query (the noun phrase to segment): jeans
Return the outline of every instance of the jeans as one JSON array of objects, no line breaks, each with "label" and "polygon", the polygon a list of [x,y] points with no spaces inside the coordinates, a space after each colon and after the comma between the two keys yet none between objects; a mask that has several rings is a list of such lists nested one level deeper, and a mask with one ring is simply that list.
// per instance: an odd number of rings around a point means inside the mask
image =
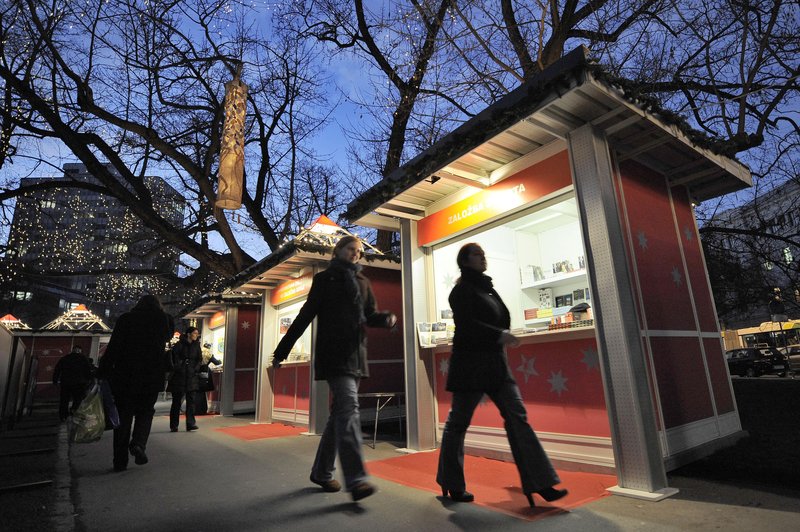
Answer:
[{"label": "jeans", "polygon": [[335,460],[337,452],[344,473],[345,487],[348,491],[367,478],[362,449],[362,438],[358,397],[359,378],[351,376],[338,376],[327,379],[333,398],[330,414],[321,438],[311,472],[313,478],[320,481],[331,480],[335,469]]},{"label": "jeans", "polygon": [[[515,463],[519,473],[524,493],[533,493],[560,483],[559,478],[534,432],[528,423],[525,408],[517,385],[513,382],[506,382],[497,390],[487,394],[498,408],[504,420],[505,429]],[[472,416],[484,393],[480,392],[454,392],[450,411],[444,428],[440,451],[436,482],[443,488],[452,491],[465,491],[466,487],[464,475],[464,441]]]},{"label": "jeans", "polygon": [[154,406],[158,397],[158,392],[127,395],[115,395],[114,398],[120,420],[120,426],[113,431],[113,460],[116,467],[125,467],[128,462],[128,453],[130,445],[137,445],[145,450],[149,436],[155,411]]},{"label": "jeans", "polygon": [[181,405],[185,395],[186,403],[186,428],[196,426],[195,411],[195,391],[187,391],[185,392],[172,392],[172,402],[170,410],[170,428],[175,429],[179,428]]}]

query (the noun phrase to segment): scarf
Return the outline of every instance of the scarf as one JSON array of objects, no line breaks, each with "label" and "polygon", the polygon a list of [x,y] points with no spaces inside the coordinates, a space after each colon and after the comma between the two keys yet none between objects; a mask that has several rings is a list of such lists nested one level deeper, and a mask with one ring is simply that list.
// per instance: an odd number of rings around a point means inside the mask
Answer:
[{"label": "scarf", "polygon": [[356,276],[364,267],[359,264],[353,263],[334,257],[330,263],[330,268],[342,274],[345,280],[345,288],[348,300],[352,302],[357,307],[360,323],[364,323],[366,319],[364,315],[363,302],[361,295],[360,288]]},{"label": "scarf", "polygon": [[487,292],[493,291],[493,287],[492,278],[476,270],[469,268],[464,268],[461,272],[461,280],[477,286]]}]

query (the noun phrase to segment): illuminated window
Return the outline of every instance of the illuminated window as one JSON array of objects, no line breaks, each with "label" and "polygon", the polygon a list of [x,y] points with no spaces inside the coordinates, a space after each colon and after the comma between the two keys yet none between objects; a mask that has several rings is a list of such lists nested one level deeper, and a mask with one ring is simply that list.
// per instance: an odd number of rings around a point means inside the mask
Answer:
[{"label": "illuminated window", "polygon": [[764,269],[768,271],[771,271],[773,268],[773,263],[770,261],[765,261],[763,264]]},{"label": "illuminated window", "polygon": [[793,256],[789,247],[787,247],[783,249],[783,254],[784,260],[787,264],[791,264],[793,261]]}]

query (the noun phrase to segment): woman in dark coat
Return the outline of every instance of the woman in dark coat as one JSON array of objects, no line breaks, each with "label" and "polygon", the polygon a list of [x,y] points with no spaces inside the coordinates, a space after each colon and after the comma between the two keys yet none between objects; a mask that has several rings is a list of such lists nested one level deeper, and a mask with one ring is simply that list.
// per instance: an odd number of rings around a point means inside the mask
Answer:
[{"label": "woman in dark coat", "polygon": [[392,328],[397,318],[389,312],[378,312],[371,286],[357,262],[364,255],[361,243],[356,237],[346,236],[337,242],[329,268],[314,276],[307,300],[274,352],[273,365],[277,368],[287,358],[292,347],[313,319],[317,318],[317,335],[314,356],[315,380],[327,380],[333,397],[330,415],[320,441],[310,477],[311,482],[320,485],[324,491],[335,492],[341,490],[341,484],[332,477],[337,450],[344,474],[345,485],[355,502],[374,493],[375,487],[366,481],[367,475],[363,461],[361,428],[358,400],[358,387],[360,379],[368,376],[365,326]]},{"label": "woman in dark coat", "polygon": [[173,348],[171,356],[173,373],[166,388],[172,395],[172,402],[170,412],[170,430],[177,433],[179,425],[181,406],[184,396],[186,400],[186,431],[193,431],[198,429],[195,418],[195,394],[199,388],[199,370],[202,363],[201,349],[198,340],[200,332],[194,327],[189,327],[179,341]]},{"label": "woman in dark coat", "polygon": [[113,462],[115,471],[122,471],[127,468],[129,451],[135,458],[135,463],[141,465],[149,462],[145,451],[151,428],[155,404],[164,384],[164,354],[166,343],[172,335],[174,327],[172,317],[165,313],[158,298],[153,295],[144,295],[130,312],[123,314],[117,321],[105,353],[99,360],[98,377],[110,381],[112,392],[119,415],[120,425],[114,430],[113,447]]},{"label": "woman in dark coat", "polygon": [[509,368],[505,351],[505,345],[518,345],[518,340],[508,329],[510,322],[509,311],[493,287],[491,278],[483,274],[487,265],[484,252],[477,243],[468,243],[460,249],[456,259],[462,275],[448,297],[455,323],[452,356],[450,360],[446,389],[453,393],[451,409],[443,432],[436,482],[441,486],[443,495],[460,502],[471,502],[475,497],[466,490],[464,474],[464,439],[475,409],[485,393],[496,404],[504,420],[507,436],[522,482],[522,487],[530,505],[534,506],[532,494],[537,493],[549,502],[567,495],[567,490],[553,488],[560,480],[536,436],[527,421],[526,411],[517,385]]}]

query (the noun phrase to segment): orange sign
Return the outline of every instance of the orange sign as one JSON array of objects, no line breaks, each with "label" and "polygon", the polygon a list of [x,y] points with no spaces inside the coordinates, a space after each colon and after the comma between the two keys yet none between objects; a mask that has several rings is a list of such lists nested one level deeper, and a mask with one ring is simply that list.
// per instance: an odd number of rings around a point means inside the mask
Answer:
[{"label": "orange sign", "polygon": [[297,278],[282,283],[272,290],[270,297],[270,301],[273,306],[276,306],[291,300],[307,295],[310,290],[313,278],[312,273],[307,273]]},{"label": "orange sign", "polygon": [[506,213],[572,184],[571,175],[567,151],[563,151],[523,170],[486,189],[479,191],[472,195],[418,221],[418,245],[422,246],[430,244]]},{"label": "orange sign", "polygon": [[222,311],[218,311],[209,318],[209,328],[214,329],[219,327],[225,324],[226,315]]}]

